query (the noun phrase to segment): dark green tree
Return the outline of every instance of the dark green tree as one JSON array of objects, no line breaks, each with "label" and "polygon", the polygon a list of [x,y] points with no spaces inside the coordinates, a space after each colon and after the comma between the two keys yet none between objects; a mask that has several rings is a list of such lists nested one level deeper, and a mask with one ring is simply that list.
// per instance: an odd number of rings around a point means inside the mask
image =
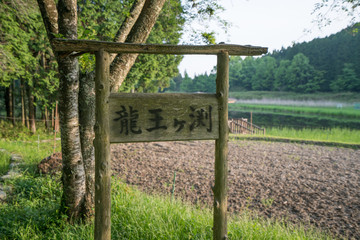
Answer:
[{"label": "dark green tree", "polygon": [[360,54],[356,54],[360,51],[360,34],[353,33],[356,27],[349,27],[337,33],[324,38],[315,39],[309,42],[298,43],[290,47],[278,51],[274,51],[271,55],[277,59],[277,61],[286,60],[292,60],[295,55],[299,53],[302,53],[308,57],[311,65],[316,69],[323,72],[323,80],[319,90],[324,92],[331,91],[330,83],[334,81],[339,74],[341,74],[344,63],[350,63],[354,64],[354,70],[358,76],[360,73],[360,65],[357,63],[360,62]]},{"label": "dark green tree", "polygon": [[254,90],[258,90],[271,91],[273,88],[275,77],[275,71],[277,67],[276,59],[270,56],[264,56],[266,57],[259,58],[255,61],[256,65],[256,69],[255,73],[252,78],[252,89]]},{"label": "dark green tree", "polygon": [[287,76],[288,80],[288,89],[291,91],[305,93],[310,93],[318,91],[320,89],[320,85],[323,79],[323,76],[321,72],[316,70],[311,64],[310,66],[309,60],[304,54],[300,53],[295,55],[288,68],[288,72]]},{"label": "dark green tree", "polygon": [[243,90],[243,85],[242,81],[244,77],[243,78],[243,73],[242,69],[243,61],[241,57],[239,56],[232,56],[230,57],[229,68],[229,87],[231,91],[239,90]]},{"label": "dark green tree", "polygon": [[275,74],[274,87],[272,88],[276,91],[288,91],[289,89],[288,81],[289,77],[289,66],[291,65],[291,61],[289,60],[281,60],[278,68],[276,69]]},{"label": "dark green tree", "polygon": [[193,80],[189,77],[187,73],[185,71],[185,74],[182,80],[180,87],[180,91],[183,92],[193,92],[194,90],[193,84]]},{"label": "dark green tree", "polygon": [[342,72],[336,79],[336,80],[331,83],[331,88],[334,92],[349,91],[360,92],[360,79],[356,74],[354,70],[354,65],[350,63],[345,63],[343,67]]},{"label": "dark green tree", "polygon": [[[54,105],[58,83],[55,59],[45,35],[45,30],[41,22],[41,16],[34,0],[27,1],[21,0],[16,0],[12,1],[0,1],[0,31],[3,33],[0,37],[0,85],[12,91],[17,89],[9,89],[10,85],[22,87],[15,92],[21,93],[16,96],[21,96],[22,110],[22,117],[24,118],[24,112],[28,106],[29,110],[30,128],[33,133],[36,131],[35,120],[35,104],[39,107],[49,109]],[[11,84],[15,81],[20,82],[21,79],[21,84]],[[25,103],[26,94],[28,101],[27,107]],[[12,94],[13,98],[16,95]]]}]

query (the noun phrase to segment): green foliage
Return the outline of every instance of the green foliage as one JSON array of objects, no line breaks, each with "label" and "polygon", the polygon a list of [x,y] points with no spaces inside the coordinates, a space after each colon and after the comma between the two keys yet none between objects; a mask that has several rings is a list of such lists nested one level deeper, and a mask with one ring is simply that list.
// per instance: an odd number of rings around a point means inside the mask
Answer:
[{"label": "green foliage", "polygon": [[[360,59],[358,54],[354,54],[354,52],[359,52],[360,41],[359,35],[351,35],[348,28],[339,33],[323,39],[316,39],[308,43],[296,44],[292,47],[275,52],[259,58],[248,57],[244,58],[238,57],[230,57],[229,81],[230,87],[230,91],[288,91],[300,93],[328,92],[332,90],[336,92],[351,91],[356,92],[360,92],[360,68],[358,63]],[[193,80],[186,79],[177,90],[188,92],[199,91],[206,91],[202,88],[196,87],[195,80],[196,76]],[[211,75],[208,75],[208,81],[211,81]],[[204,74],[199,76],[207,78]],[[346,61],[350,63],[343,63]]]},{"label": "green foliage", "polygon": [[36,1],[32,0],[31,1],[15,0],[17,1],[0,2],[0,32],[5,33],[0,36],[0,86],[8,87],[11,82],[20,79],[24,80],[26,84],[34,89],[33,94],[40,103],[41,100],[43,106],[51,107],[56,98],[56,92],[58,87],[57,66],[53,53],[47,40],[45,31],[40,14],[38,10]]},{"label": "green foliage", "polygon": [[[79,38],[107,41],[113,41],[114,37],[126,16],[130,15],[130,9],[134,1],[133,0],[121,1],[112,0],[110,1],[99,0],[95,1],[78,1],[79,11]],[[182,56],[166,55],[140,55],[119,90],[126,93],[134,90],[138,92],[155,92],[166,87],[169,87],[170,79],[178,74],[177,67],[182,60]],[[183,7],[180,1],[172,0],[164,4],[162,11],[146,43],[169,44],[178,44],[180,39],[185,21],[183,14]],[[80,59],[80,64],[83,71],[91,71],[94,67],[94,56],[89,54],[84,54]]]},{"label": "green foliage", "polygon": [[[108,1],[102,0],[91,1],[89,0],[78,1],[78,33],[79,39],[107,41],[113,41],[116,34],[126,16],[129,15],[131,6],[134,1],[130,0],[123,1],[111,0]],[[94,54],[83,54],[79,59],[80,69],[84,72],[91,72],[95,67],[95,58]]]},{"label": "green foliage", "polygon": [[179,92],[177,91],[186,92],[207,92],[211,93],[216,91],[216,75],[212,72],[209,76],[207,73],[196,76],[192,80],[185,72],[185,76],[183,78],[180,74],[175,78],[173,80],[172,86],[169,86],[171,87],[164,90],[167,91],[172,91]]},{"label": "green foliage", "polygon": [[[230,91],[243,90],[266,91],[276,90],[289,91],[303,93],[310,93],[318,91],[323,80],[322,73],[311,66],[307,57],[299,52],[291,61],[287,60],[282,60],[278,66],[276,59],[269,55],[259,58],[248,57],[243,60],[241,57],[231,57],[229,65],[229,77]],[[215,90],[215,86],[209,87],[203,85],[213,84],[216,77],[215,73],[216,69],[214,68],[211,75],[203,74],[195,77],[191,81],[187,79],[181,82],[180,91],[193,92],[199,91],[204,92],[210,92]]]},{"label": "green foliage", "polygon": [[224,10],[218,0],[184,0],[186,1],[181,1],[183,6],[183,16],[186,20],[187,24],[184,26],[184,30],[186,37],[184,38],[187,43],[191,42],[197,44],[203,43],[210,44],[216,44],[216,33],[212,30],[216,27],[220,29],[226,34],[227,30],[232,24],[222,18],[221,19],[221,14]]},{"label": "green foliage", "polygon": [[320,71],[316,71],[314,67],[310,65],[309,60],[303,53],[297,53],[292,60],[288,68],[288,73],[286,74],[287,78],[287,84],[288,90],[296,92],[309,93],[315,92],[320,89],[320,85],[322,81],[322,74]]},{"label": "green foliage", "polygon": [[49,134],[48,130],[44,127],[42,123],[38,123],[37,126],[37,131],[35,135],[31,133],[29,129],[24,126],[20,124],[13,126],[12,123],[5,121],[0,121],[0,138],[5,139],[11,141],[36,141],[39,139],[41,140],[48,139],[48,134]]},{"label": "green foliage", "polygon": [[331,25],[333,21],[337,20],[338,17],[344,18],[346,16],[350,24],[354,26],[357,31],[358,27],[357,22],[360,11],[360,4],[359,0],[335,0],[331,1],[327,0],[322,0],[315,4],[313,14],[316,14],[316,18],[315,21],[320,29],[326,26]]},{"label": "green foliage", "polygon": [[205,43],[210,44],[216,44],[216,41],[215,32],[209,32],[211,33],[206,32],[202,32],[204,33],[201,33],[202,38],[203,38]]},{"label": "green foliage", "polygon": [[255,69],[256,69],[255,73],[252,77],[252,90],[265,90],[269,91],[273,89],[275,71],[277,67],[277,64],[275,59],[269,56],[265,56],[262,58],[256,59],[255,64]]},{"label": "green foliage", "polygon": [[255,61],[253,57],[246,57],[243,61],[241,57],[232,57],[230,58],[229,69],[229,77],[230,91],[241,90],[252,90],[252,76],[254,76],[256,71],[255,66]]}]

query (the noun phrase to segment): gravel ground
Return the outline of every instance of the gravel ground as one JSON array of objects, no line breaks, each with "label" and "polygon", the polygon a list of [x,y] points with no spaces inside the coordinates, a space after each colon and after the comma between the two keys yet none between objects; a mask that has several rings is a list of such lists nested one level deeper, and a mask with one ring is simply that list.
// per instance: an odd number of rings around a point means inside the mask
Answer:
[{"label": "gravel ground", "polygon": [[[312,224],[337,236],[360,240],[360,150],[299,144],[239,140],[229,142],[228,207],[230,212],[240,212],[244,209],[255,212],[261,216],[279,219],[285,218],[294,223]],[[214,183],[214,141],[192,141],[184,142],[134,143],[111,145],[113,175],[118,175],[128,183],[136,186],[145,192],[154,193],[171,194],[174,171],[176,171],[176,183],[175,196],[186,201],[212,206],[213,198],[211,187]]]}]

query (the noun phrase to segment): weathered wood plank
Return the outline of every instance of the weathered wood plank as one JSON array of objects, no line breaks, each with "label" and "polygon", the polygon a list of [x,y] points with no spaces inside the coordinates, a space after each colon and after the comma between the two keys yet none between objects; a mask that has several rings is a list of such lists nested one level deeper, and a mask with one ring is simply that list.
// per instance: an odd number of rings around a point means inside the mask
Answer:
[{"label": "weathered wood plank", "polygon": [[231,55],[252,56],[261,55],[267,53],[268,49],[263,47],[259,47],[246,45],[221,44],[213,45],[177,45],[155,44],[145,44],[123,43],[110,42],[87,40],[56,39],[53,39],[51,43],[56,52],[96,52],[102,49],[111,53],[133,53],[156,54],[172,54],[183,55],[190,54],[215,55],[224,51],[228,52]]},{"label": "weathered wood plank", "polygon": [[229,133],[228,120],[228,100],[229,78],[229,56],[226,52],[218,54],[217,60],[217,67],[216,90],[217,95],[219,95],[219,137],[215,142],[215,175],[214,198],[214,214],[213,237],[214,240],[220,240],[227,239],[227,181],[228,165],[227,161],[228,151],[228,137]]},{"label": "weathered wood plank", "polygon": [[112,93],[109,98],[110,116],[109,122],[110,128],[110,143],[133,142],[161,141],[194,140],[217,139],[219,135],[218,108],[218,100],[215,94],[143,94],[139,93],[135,94],[117,93]]},{"label": "weathered wood plank", "polygon": [[96,71],[95,86],[96,100],[95,105],[96,109],[95,114],[95,138],[94,142],[95,152],[95,223],[94,238],[97,240],[110,240],[111,238],[111,192],[111,173],[109,131],[109,109],[108,98],[110,93],[109,78],[109,64],[110,56],[108,52],[102,50],[96,53]]}]

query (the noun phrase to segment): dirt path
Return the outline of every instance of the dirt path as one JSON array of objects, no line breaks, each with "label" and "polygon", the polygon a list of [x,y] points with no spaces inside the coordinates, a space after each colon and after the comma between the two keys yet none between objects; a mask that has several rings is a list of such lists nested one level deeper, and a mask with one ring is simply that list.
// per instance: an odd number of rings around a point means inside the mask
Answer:
[{"label": "dirt path", "polygon": [[[314,224],[337,235],[360,239],[360,150],[297,144],[250,141],[232,141],[229,145],[229,211],[236,212],[247,209],[266,217],[285,218],[296,223]],[[116,174],[121,176],[127,183],[136,185],[144,191],[171,194],[174,171],[176,171],[176,187],[175,196],[194,203],[204,203],[211,206],[213,201],[211,187],[214,181],[214,141],[196,141],[187,142],[134,143],[130,144],[112,145],[112,167]]]}]

